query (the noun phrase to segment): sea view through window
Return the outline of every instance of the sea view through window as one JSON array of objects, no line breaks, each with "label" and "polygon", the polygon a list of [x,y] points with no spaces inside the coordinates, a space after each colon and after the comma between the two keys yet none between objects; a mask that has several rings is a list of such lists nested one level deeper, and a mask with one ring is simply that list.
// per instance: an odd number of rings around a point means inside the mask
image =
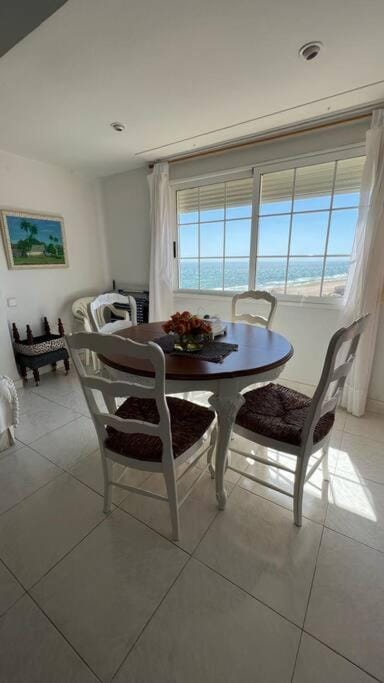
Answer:
[{"label": "sea view through window", "polygon": [[344,293],[357,221],[362,171],[365,157],[359,156],[286,169],[230,181],[209,184],[177,191],[177,248],[178,286],[180,290],[221,291],[241,291],[249,288],[264,289],[280,294],[320,297],[340,297]]}]

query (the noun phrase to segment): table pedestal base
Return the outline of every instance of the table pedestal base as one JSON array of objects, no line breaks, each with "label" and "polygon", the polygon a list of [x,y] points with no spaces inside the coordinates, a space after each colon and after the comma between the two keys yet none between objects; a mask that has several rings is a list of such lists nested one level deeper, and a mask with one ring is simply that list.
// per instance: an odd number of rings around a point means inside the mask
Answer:
[{"label": "table pedestal base", "polygon": [[219,510],[224,510],[226,505],[227,496],[224,484],[224,478],[228,453],[228,448],[231,436],[233,425],[238,411],[243,404],[244,400],[235,381],[231,379],[221,381],[218,393],[213,394],[208,400],[217,413],[218,427],[218,437],[216,451],[215,478],[216,486],[216,496]]}]

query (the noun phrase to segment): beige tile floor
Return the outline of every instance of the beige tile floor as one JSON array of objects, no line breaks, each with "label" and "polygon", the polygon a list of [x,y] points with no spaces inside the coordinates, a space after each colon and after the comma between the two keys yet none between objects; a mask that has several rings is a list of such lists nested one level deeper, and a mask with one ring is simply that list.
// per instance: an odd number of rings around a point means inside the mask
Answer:
[{"label": "beige tile floor", "polygon": [[[170,525],[166,507],[160,503],[122,491],[115,492],[113,513],[106,517],[102,511],[102,477],[96,437],[75,376],[43,375],[40,387],[30,386],[20,390],[22,417],[15,447],[0,456],[0,683],[89,683],[97,681],[123,683],[365,683],[384,679],[384,417],[370,414],[358,420],[340,411],[333,437],[329,484],[324,483],[320,468],[305,489],[303,528],[293,526],[289,499],[228,472],[228,503],[225,512],[216,511],[213,480],[204,475],[181,512],[182,538],[177,545],[169,539]],[[161,492],[160,477],[118,468],[125,481]],[[290,486],[285,474],[245,461],[243,465],[281,486]],[[283,461],[287,457],[270,451],[269,456]]]}]

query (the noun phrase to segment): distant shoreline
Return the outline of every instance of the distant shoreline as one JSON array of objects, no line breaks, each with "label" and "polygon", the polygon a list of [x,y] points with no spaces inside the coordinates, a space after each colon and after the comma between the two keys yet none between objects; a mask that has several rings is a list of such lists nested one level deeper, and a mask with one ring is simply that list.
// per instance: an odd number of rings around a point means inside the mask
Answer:
[{"label": "distant shoreline", "polygon": [[[313,280],[309,282],[295,282],[287,283],[287,288],[292,294],[292,290],[300,290],[300,294],[307,296],[319,296],[319,284],[321,281],[320,277],[316,280]],[[327,294],[331,296],[342,296],[344,292],[338,292],[336,288],[345,288],[347,280],[347,276],[338,276],[340,277],[324,278],[323,285],[323,295]],[[279,292],[279,287],[275,287],[270,289],[273,291]]]}]

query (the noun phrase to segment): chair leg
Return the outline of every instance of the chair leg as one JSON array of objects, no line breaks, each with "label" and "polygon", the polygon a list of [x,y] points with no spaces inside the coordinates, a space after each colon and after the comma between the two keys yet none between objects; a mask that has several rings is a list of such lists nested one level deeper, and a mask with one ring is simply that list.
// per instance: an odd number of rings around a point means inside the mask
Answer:
[{"label": "chair leg", "polygon": [[177,487],[174,469],[164,471],[164,476],[166,485],[169,504],[171,521],[172,527],[172,536],[174,541],[179,541],[180,535],[180,528],[179,513],[177,491]]},{"label": "chair leg", "polygon": [[293,501],[294,511],[294,522],[296,526],[301,527],[302,525],[302,511],[303,493],[305,476],[306,468],[304,465],[304,458],[298,458],[297,460],[295,476],[294,489],[294,497]]},{"label": "chair leg", "polygon": [[324,453],[322,465],[323,471],[323,479],[326,481],[330,481],[329,468],[329,441],[326,446],[324,448]]},{"label": "chair leg", "polygon": [[207,463],[210,474],[212,479],[216,478],[215,477],[215,471],[214,467],[212,463],[213,454],[215,450],[217,437],[217,428],[215,427],[212,431],[211,437],[210,444],[207,454]]},{"label": "chair leg", "polygon": [[107,514],[111,512],[112,506],[112,486],[110,482],[112,481],[112,464],[106,457],[102,455],[102,461],[104,480],[104,513]]}]

